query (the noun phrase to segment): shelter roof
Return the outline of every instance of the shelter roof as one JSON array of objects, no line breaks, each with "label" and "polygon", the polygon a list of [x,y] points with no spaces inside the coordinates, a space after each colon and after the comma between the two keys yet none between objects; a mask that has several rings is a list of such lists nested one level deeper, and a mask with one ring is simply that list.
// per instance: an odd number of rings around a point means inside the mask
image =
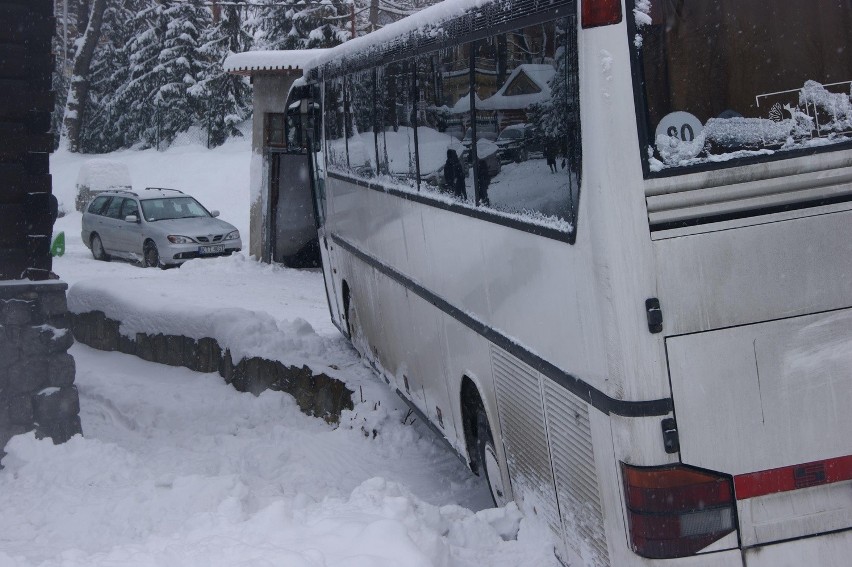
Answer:
[{"label": "shelter roof", "polygon": [[327,49],[312,49],[308,50],[285,50],[251,51],[228,55],[224,63],[224,70],[229,73],[243,75],[278,74],[301,74],[304,69],[308,67],[309,63],[325,52]]}]

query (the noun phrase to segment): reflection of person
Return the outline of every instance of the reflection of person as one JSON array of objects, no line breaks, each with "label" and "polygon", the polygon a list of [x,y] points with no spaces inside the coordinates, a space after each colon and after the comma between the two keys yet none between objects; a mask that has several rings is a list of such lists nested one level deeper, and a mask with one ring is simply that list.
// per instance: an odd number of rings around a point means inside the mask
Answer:
[{"label": "reflection of person", "polygon": [[465,177],[464,170],[456,151],[452,149],[447,149],[447,160],[444,166],[444,175],[445,187],[456,196],[462,199],[466,199]]},{"label": "reflection of person", "polygon": [[490,205],[488,195],[488,189],[491,179],[488,170],[488,166],[485,159],[479,159],[477,163],[476,180],[476,204],[486,206]]},{"label": "reflection of person", "polygon": [[556,162],[557,150],[555,142],[552,140],[548,140],[545,145],[544,152],[547,164],[550,169],[552,173],[556,173],[557,169]]}]

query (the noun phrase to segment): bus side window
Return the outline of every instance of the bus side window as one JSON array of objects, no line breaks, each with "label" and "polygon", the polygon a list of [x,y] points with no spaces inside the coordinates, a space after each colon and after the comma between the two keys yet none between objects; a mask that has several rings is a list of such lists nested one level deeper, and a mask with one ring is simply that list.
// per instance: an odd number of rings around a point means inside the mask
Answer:
[{"label": "bus side window", "polygon": [[416,186],[417,177],[416,156],[415,108],[414,59],[390,63],[379,69],[377,77],[378,94],[376,107],[377,117],[377,142],[379,171],[394,178],[397,183],[412,187]]},{"label": "bus side window", "polygon": [[347,144],[349,160],[349,169],[355,176],[367,179],[376,176],[379,170],[377,160],[377,143],[375,131],[376,116],[375,118],[376,85],[374,70],[365,70],[347,76],[347,95],[350,111],[347,117]]},{"label": "bus side window", "polygon": [[465,44],[444,49],[434,54],[418,58],[416,67],[417,121],[417,150],[420,190],[440,192],[465,201],[472,192],[468,165],[465,160],[465,147],[462,142],[469,125],[470,98],[469,69],[469,51],[471,44]]},{"label": "bus side window", "polygon": [[477,41],[475,83],[476,101],[475,106],[478,166],[476,170],[479,193],[487,191],[487,201],[493,209],[523,214],[528,212],[573,223],[579,185],[578,145],[571,140],[577,132],[576,49],[569,46],[568,35],[573,31],[574,19],[563,19],[521,28]]},{"label": "bus side window", "polygon": [[326,113],[324,117],[327,161],[329,168],[344,171],[348,169],[348,161],[346,145],[345,128],[346,121],[345,116],[344,85],[344,78],[336,78],[325,83],[324,92]]}]

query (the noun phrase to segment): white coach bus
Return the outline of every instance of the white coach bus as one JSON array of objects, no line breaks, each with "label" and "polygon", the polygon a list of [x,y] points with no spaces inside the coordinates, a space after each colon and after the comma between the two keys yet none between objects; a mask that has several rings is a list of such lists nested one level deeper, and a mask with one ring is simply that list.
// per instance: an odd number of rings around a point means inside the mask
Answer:
[{"label": "white coach bus", "polygon": [[538,516],[557,533],[559,557],[574,566],[848,566],[852,545],[852,1],[832,0],[450,0],[320,55],[290,95],[289,137],[306,140],[331,318],[388,383],[429,421],[489,484],[496,503],[515,500],[528,515]]}]

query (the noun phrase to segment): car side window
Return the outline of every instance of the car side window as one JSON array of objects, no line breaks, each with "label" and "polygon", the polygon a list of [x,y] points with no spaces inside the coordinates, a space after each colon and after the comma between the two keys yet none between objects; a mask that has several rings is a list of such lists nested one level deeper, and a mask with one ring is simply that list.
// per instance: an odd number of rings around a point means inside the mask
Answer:
[{"label": "car side window", "polygon": [[125,197],[121,212],[121,218],[124,219],[130,215],[134,215],[139,217],[139,211],[137,202],[134,199],[126,198]]},{"label": "car side window", "polygon": [[103,214],[107,217],[116,219],[120,218],[119,215],[124,199],[117,197],[113,197],[109,204],[107,206]]},{"label": "car side window", "polygon": [[111,197],[105,196],[102,196],[95,198],[89,206],[87,212],[98,215],[102,214],[105,205],[110,198]]}]

